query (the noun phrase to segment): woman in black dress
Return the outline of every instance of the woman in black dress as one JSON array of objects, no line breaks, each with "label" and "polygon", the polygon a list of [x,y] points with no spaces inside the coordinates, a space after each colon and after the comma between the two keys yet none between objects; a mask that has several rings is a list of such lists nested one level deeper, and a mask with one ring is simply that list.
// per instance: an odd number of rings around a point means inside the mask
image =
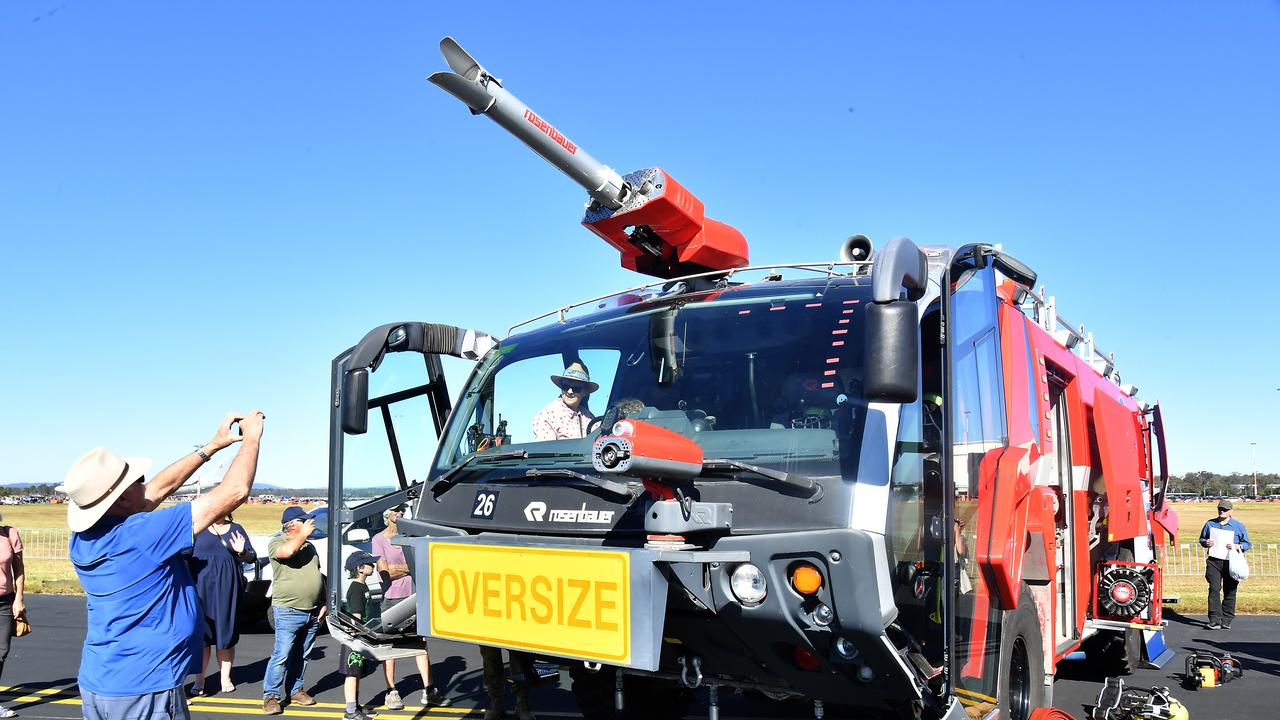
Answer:
[{"label": "woman in black dress", "polygon": [[203,663],[201,672],[193,683],[191,696],[205,695],[204,684],[212,648],[216,648],[216,653],[220,668],[221,689],[225,694],[234,691],[235,687],[230,677],[234,656],[234,648],[239,638],[236,622],[238,604],[241,595],[242,563],[256,560],[256,554],[242,526],[232,521],[232,516],[228,515],[195,537],[190,565],[205,618]]}]

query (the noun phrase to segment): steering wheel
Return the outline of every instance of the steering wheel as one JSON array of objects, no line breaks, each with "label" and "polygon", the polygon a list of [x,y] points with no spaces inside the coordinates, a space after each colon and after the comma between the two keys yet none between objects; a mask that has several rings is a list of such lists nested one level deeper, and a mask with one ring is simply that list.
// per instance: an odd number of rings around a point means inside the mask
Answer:
[{"label": "steering wheel", "polygon": [[624,417],[626,412],[622,407],[628,402],[625,400],[618,402],[611,406],[601,415],[591,420],[588,424],[586,430],[588,434],[595,432],[597,428],[607,428],[611,429],[616,422]]}]

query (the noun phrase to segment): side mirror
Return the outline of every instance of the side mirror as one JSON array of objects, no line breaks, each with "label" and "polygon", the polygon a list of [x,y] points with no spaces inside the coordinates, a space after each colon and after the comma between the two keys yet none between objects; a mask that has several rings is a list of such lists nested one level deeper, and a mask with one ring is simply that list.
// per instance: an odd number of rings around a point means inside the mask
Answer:
[{"label": "side mirror", "polygon": [[342,380],[339,409],[342,429],[346,434],[359,435],[367,432],[368,398],[368,370],[362,368],[345,373]]},{"label": "side mirror", "polygon": [[1037,279],[1037,273],[1027,265],[1011,255],[1001,252],[996,252],[993,257],[993,264],[1006,276],[1029,290],[1034,289]]},{"label": "side mirror", "polygon": [[872,303],[866,307],[864,323],[866,328],[864,394],[869,402],[911,403],[917,399],[920,338],[916,304],[909,301],[896,300],[885,303]]}]

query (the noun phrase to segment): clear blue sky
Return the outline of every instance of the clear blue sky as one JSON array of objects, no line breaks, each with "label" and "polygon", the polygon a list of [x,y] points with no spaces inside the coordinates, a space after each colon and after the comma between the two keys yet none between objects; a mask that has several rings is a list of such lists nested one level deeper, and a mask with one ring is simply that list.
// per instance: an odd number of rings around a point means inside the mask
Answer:
[{"label": "clear blue sky", "polygon": [[0,218],[6,423],[0,482],[60,481],[71,462],[95,444],[167,462],[210,436],[224,411],[260,407],[269,415],[260,482],[317,486],[326,478],[328,360],[376,324],[400,320],[443,321],[497,332],[542,310],[635,283],[608,248],[577,225],[585,193],[484,119],[477,119],[423,78],[445,67],[436,43],[450,33],[522,98],[589,152],[622,172],[659,164],[703,199],[710,215],[742,229],[756,263],[825,260],[854,231],[883,242],[900,234],[928,244],[998,243],[1037,269],[1065,316],[1087,325],[1145,399],[1165,404],[1173,470],[1250,471],[1253,441],[1259,470],[1280,471],[1278,347],[1272,266],[1280,220],[1280,7],[1275,2],[911,3],[678,3],[637,6],[594,4],[84,2],[36,1],[0,4]]}]

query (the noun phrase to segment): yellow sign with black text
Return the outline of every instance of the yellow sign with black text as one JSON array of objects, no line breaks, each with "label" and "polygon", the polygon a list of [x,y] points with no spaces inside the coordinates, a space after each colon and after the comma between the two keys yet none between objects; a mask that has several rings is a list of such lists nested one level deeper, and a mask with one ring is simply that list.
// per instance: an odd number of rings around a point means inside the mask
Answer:
[{"label": "yellow sign with black text", "polygon": [[631,662],[630,625],[630,554],[618,551],[520,547],[438,542],[429,544],[430,590],[430,629],[433,636],[483,644],[495,644],[532,651],[574,656],[624,666]]}]

